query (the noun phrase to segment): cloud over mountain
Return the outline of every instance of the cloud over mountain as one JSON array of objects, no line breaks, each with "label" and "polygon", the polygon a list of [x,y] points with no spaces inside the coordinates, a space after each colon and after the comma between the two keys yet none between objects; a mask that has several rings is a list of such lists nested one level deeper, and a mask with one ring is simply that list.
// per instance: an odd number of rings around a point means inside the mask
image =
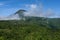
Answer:
[{"label": "cloud over mountain", "polygon": [[54,10],[50,8],[46,9],[45,13],[44,11],[44,7],[42,3],[38,4],[40,5],[34,4],[30,4],[25,6],[29,8],[28,12],[25,13],[26,16],[31,16],[44,17],[54,17],[55,15],[54,11],[52,11]]},{"label": "cloud over mountain", "polygon": [[42,7],[38,5],[34,4],[27,5],[29,8],[28,13],[27,11],[25,15],[30,16],[39,16],[37,17],[44,16],[41,14],[44,14],[40,11]]}]

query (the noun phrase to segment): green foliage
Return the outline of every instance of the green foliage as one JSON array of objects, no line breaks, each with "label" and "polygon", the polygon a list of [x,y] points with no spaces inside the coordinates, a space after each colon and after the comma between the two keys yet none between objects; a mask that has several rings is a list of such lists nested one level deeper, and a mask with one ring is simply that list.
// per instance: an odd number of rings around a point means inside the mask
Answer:
[{"label": "green foliage", "polygon": [[0,21],[0,40],[60,40],[60,29],[55,30],[55,29],[50,28],[50,25],[47,24],[45,18],[42,22],[41,18],[36,18],[38,19],[34,18],[30,18],[32,19],[28,19],[24,21],[23,20],[17,21],[11,20],[13,21]]}]

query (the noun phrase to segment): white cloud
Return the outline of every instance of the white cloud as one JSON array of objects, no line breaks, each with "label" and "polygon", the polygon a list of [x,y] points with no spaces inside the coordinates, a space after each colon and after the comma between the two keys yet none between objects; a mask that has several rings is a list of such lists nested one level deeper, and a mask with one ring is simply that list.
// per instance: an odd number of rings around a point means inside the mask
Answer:
[{"label": "white cloud", "polygon": [[53,17],[55,15],[53,10],[50,8],[49,8],[46,13],[45,16],[46,17],[51,17],[52,16]]},{"label": "white cloud", "polygon": [[7,17],[0,17],[0,20],[19,20],[20,18],[19,19],[18,14],[14,15],[11,15]]},{"label": "white cloud", "polygon": [[38,6],[35,4],[31,4],[30,7],[34,9]]},{"label": "white cloud", "polygon": [[[42,6],[36,4],[25,5],[30,8],[28,12],[27,11],[25,15],[27,15],[27,16],[37,16],[40,17],[40,16],[42,17],[43,16],[43,13],[41,12],[44,11],[42,10]],[[42,11],[41,11],[42,10]]]},{"label": "white cloud", "polygon": [[50,8],[49,7],[45,13],[44,14],[43,8],[43,4],[41,2],[39,5],[35,4],[26,5],[26,7],[30,8],[28,12],[25,13],[26,16],[33,16],[44,17],[53,17],[55,15],[54,11]]}]

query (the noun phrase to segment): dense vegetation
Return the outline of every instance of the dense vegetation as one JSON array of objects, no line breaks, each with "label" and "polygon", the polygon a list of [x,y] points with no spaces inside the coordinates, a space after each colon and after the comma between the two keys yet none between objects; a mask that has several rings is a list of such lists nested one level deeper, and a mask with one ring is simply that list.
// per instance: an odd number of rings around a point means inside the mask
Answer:
[{"label": "dense vegetation", "polygon": [[[59,23],[57,22],[58,23],[53,23],[53,19],[51,22],[50,20],[52,19],[50,19],[48,24],[46,23],[46,19],[42,18],[32,18],[34,17],[28,19],[27,17],[27,20],[23,21],[25,20],[19,20],[21,21],[17,20],[19,21],[15,20],[16,21],[13,20],[9,21],[11,20],[7,21],[0,21],[0,40],[60,40],[60,29],[58,28],[57,27]],[[55,22],[57,21],[56,19]],[[56,29],[55,27],[56,25]],[[59,27],[60,27],[60,26],[59,25]]]}]

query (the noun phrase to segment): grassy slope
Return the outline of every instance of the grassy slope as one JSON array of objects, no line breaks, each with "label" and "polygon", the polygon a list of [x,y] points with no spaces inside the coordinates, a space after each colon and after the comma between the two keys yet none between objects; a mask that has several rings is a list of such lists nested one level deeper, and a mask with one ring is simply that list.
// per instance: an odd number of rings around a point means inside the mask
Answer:
[{"label": "grassy slope", "polygon": [[[21,20],[21,21],[0,21],[0,40],[60,40],[60,29],[54,30],[52,28],[46,27],[49,26],[48,24],[45,23],[45,21],[42,22],[38,17],[38,20],[35,20],[35,19],[34,20],[31,20],[30,19],[26,21],[23,21]],[[45,24],[44,26],[43,24]],[[32,18],[33,19],[33,18]]]}]

